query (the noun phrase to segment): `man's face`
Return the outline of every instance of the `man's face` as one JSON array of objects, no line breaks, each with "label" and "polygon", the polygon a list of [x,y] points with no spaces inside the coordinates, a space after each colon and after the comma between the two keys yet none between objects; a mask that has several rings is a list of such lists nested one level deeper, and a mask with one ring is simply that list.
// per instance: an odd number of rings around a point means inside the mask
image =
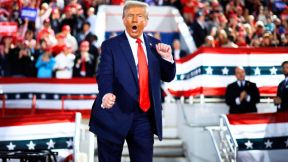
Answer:
[{"label": "man's face", "polygon": [[241,81],[245,80],[245,74],[246,76],[245,71],[245,70],[241,68],[237,67],[235,70],[235,75],[237,79],[237,80]]},{"label": "man's face", "polygon": [[148,20],[148,18],[145,11],[145,8],[139,7],[132,7],[128,9],[127,9],[124,14],[123,21],[125,28],[128,34],[133,38],[138,38],[142,35],[143,31],[147,24]]},{"label": "man's face", "polygon": [[283,73],[287,78],[288,74],[288,64],[287,63],[283,65],[282,70]]}]

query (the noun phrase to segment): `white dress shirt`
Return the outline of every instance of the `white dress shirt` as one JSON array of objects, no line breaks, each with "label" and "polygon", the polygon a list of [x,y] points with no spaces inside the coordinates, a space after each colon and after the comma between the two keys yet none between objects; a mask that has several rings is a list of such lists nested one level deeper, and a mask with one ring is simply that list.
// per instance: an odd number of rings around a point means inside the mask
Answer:
[{"label": "white dress shirt", "polygon": [[[125,31],[126,36],[130,45],[133,55],[135,63],[135,64],[137,67],[138,70],[138,53],[137,55],[138,47],[138,43],[135,41],[138,39],[133,38]],[[142,34],[139,39],[142,41],[142,47],[144,51],[146,58],[147,63],[148,65],[147,53],[146,46],[144,41],[143,34]]]},{"label": "white dress shirt", "polygon": [[66,55],[63,53],[59,53],[55,58],[55,62],[54,69],[62,69],[64,70],[60,70],[56,71],[56,78],[72,78],[73,70],[75,55],[70,53],[71,54]]},{"label": "white dress shirt", "polygon": [[[244,88],[245,86],[245,82],[246,84],[245,80],[241,81],[238,80],[237,83],[240,88],[243,86]],[[241,104],[240,99],[240,97],[237,97],[235,100],[236,104],[239,105]],[[248,93],[246,97],[247,98],[245,98],[247,102],[250,102],[251,101],[251,97]]]}]

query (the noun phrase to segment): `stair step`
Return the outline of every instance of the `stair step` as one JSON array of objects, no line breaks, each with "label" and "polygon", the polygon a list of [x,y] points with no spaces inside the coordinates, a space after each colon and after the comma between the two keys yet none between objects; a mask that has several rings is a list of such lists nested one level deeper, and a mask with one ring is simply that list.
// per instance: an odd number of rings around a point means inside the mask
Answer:
[{"label": "stair step", "polygon": [[[182,157],[172,158],[155,157],[153,157],[153,162],[187,162],[186,158]],[[122,157],[121,162],[130,162],[130,158],[128,157]]]},{"label": "stair step", "polygon": [[[188,161],[187,159],[183,157],[171,158],[157,157],[153,157],[153,162],[188,162]],[[128,157],[122,157],[121,160],[121,162],[130,162],[130,158]],[[98,162],[98,158],[96,155],[94,161],[97,162]]]},{"label": "stair step", "polygon": [[[184,157],[183,142],[182,140],[178,139],[163,139],[163,141],[154,140],[154,148],[153,153],[155,157]],[[125,142],[122,154],[124,156],[128,156],[129,154],[128,148],[126,143]]]},{"label": "stair step", "polygon": [[[183,143],[183,141],[179,139],[164,139],[161,141],[160,141],[157,139],[155,139],[154,142],[154,148],[159,147],[182,147]],[[127,147],[127,143],[125,141],[124,146],[125,147]]]},{"label": "stair step", "polygon": [[[177,147],[175,148],[154,148],[153,153],[154,157],[184,157],[184,153],[182,148]],[[127,146],[126,148],[123,148],[122,156],[127,156],[128,158],[129,154]]]},{"label": "stair step", "polygon": [[[177,132],[177,128],[175,127],[164,127],[163,130],[163,138],[178,138],[179,137]],[[155,137],[157,137],[156,135]]]}]

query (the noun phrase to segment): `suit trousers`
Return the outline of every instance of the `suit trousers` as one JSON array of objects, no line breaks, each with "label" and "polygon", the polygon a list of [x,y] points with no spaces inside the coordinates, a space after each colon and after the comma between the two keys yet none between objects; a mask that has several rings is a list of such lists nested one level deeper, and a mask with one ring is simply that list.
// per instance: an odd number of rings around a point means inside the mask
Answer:
[{"label": "suit trousers", "polygon": [[152,162],[153,156],[153,150],[154,138],[152,125],[151,118],[148,113],[144,113],[140,108],[136,108],[138,109],[134,112],[134,116],[132,124],[127,135],[122,144],[116,143],[114,143],[106,139],[100,138],[97,137],[98,149],[98,158],[99,162],[121,162],[121,157],[124,143],[125,139],[128,145],[129,154],[131,162]]}]

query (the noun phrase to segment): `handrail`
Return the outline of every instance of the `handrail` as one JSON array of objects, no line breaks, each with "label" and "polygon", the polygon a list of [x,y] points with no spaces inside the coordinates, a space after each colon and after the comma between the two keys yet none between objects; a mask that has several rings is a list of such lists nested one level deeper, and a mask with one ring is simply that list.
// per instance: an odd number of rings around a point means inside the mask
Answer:
[{"label": "handrail", "polygon": [[[234,146],[238,148],[238,144],[235,138],[233,138],[233,137],[230,126],[228,123],[229,123],[228,119],[226,115],[222,114],[221,116],[220,114],[220,119],[223,119],[224,123],[222,124],[226,123],[224,124],[226,125],[228,129],[227,130],[229,134],[231,137],[232,141],[234,145]],[[221,127],[221,121],[220,123],[220,129]]]},{"label": "handrail", "polygon": [[231,144],[229,143],[230,148],[233,148],[234,150],[233,149],[234,153],[234,159],[238,158],[237,157],[238,144],[236,140],[233,136],[231,130],[228,119],[226,115],[222,114],[221,116],[220,114],[220,129],[223,130],[224,124],[227,128],[227,131],[229,135],[231,138],[230,142],[231,141],[233,145],[234,146],[230,146]]},{"label": "handrail", "polygon": [[217,145],[217,143],[212,131],[214,131],[212,130],[216,128],[210,127],[205,127],[205,131],[206,129],[209,133],[212,139],[213,144],[217,154],[217,157],[219,162],[222,162],[222,159],[220,151]]},{"label": "handrail", "polygon": [[83,96],[85,95],[64,95],[66,96],[62,96],[61,99],[61,112],[64,112],[64,108],[65,104],[64,106],[64,101],[67,99],[72,99],[76,100],[85,99],[96,99],[97,96],[95,95]]}]

